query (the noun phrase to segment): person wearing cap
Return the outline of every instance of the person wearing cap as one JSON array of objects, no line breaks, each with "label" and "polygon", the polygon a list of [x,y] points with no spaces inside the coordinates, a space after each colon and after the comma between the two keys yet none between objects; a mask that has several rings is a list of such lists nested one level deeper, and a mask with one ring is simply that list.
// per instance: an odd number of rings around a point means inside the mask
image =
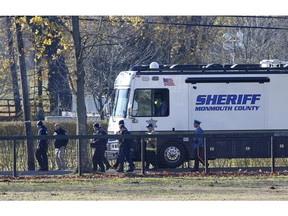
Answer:
[{"label": "person wearing cap", "polygon": [[[92,140],[91,147],[94,148],[95,148],[94,153],[92,157],[93,167],[93,171],[98,171],[98,164],[100,168],[100,172],[105,172],[105,169],[103,161],[105,160],[105,150],[108,139],[103,139],[95,138]],[[94,123],[93,126],[94,131],[93,135],[107,135],[107,132],[103,129],[99,123]],[[109,165],[109,166],[108,170],[110,168],[110,164]]]},{"label": "person wearing cap", "polygon": [[[106,152],[107,148],[108,139],[106,139],[105,144],[105,149],[104,153],[103,162],[106,167],[106,170],[108,170],[112,167],[111,166],[108,160],[105,155],[105,150]],[[100,124],[99,126],[99,130],[96,131],[101,131],[100,133],[103,135],[107,135],[107,133],[101,126]],[[98,127],[97,124],[98,123],[94,124],[97,128]],[[93,132],[96,133],[98,132]]]},{"label": "person wearing cap", "polygon": [[125,125],[124,120],[120,120],[118,123],[119,127],[121,125]]},{"label": "person wearing cap", "polygon": [[200,126],[201,122],[197,120],[194,120],[194,127],[195,129],[193,143],[194,156],[195,158],[194,167],[192,170],[192,172],[195,172],[199,170],[199,161],[204,165],[205,165],[205,161],[204,160],[201,156],[203,152],[204,146],[204,141],[203,137],[199,137],[198,135],[202,135],[204,132],[202,128]]},{"label": "person wearing cap", "polygon": [[[113,169],[117,170],[118,167],[120,162],[119,159],[119,150],[118,153],[115,164],[112,166],[112,170]],[[124,120],[120,120],[118,123],[119,127],[122,125],[126,128],[127,131],[127,128],[125,127],[125,123]],[[121,134],[122,133],[120,129],[118,132],[118,134]]]},{"label": "person wearing cap", "polygon": [[[35,155],[40,168],[38,171],[48,171],[48,159],[47,155],[48,145],[48,140],[43,138],[41,138],[37,140],[38,144],[37,149]],[[37,122],[38,134],[40,136],[48,135],[47,130],[47,129],[41,120]]]},{"label": "person wearing cap", "polygon": [[[67,145],[69,140],[65,138],[66,139],[55,139],[54,143],[55,151],[55,158],[57,169],[58,170],[65,170],[65,159],[64,161],[65,153],[65,149]],[[59,123],[56,123],[54,126],[54,136],[65,136],[67,135],[67,131],[64,129],[62,127]]]},{"label": "person wearing cap", "polygon": [[[152,164],[154,168],[154,169],[158,169],[158,165],[157,154],[157,138],[147,138],[145,139],[146,145],[146,163],[145,168],[148,169],[149,169],[150,164]],[[154,134],[156,133],[152,124],[148,124],[146,127],[148,131],[146,132],[145,133],[149,135]]]},{"label": "person wearing cap", "polygon": [[[130,139],[123,138],[119,140],[120,147],[119,145],[119,152],[118,156],[119,160],[119,170],[118,168],[117,172],[124,172],[124,165],[125,161],[127,161],[129,165],[129,169],[125,172],[133,172],[134,170],[134,165],[130,156],[130,151],[132,143],[132,140]],[[122,136],[123,135],[128,135],[129,133],[127,129],[124,125],[121,124],[119,127]]]}]

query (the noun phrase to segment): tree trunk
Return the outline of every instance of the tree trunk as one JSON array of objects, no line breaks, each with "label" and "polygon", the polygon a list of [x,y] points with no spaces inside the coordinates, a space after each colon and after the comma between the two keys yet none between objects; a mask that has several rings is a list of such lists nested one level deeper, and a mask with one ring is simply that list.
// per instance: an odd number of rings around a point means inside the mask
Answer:
[{"label": "tree trunk", "polygon": [[8,41],[9,56],[10,60],[9,60],[11,72],[12,82],[13,88],[13,92],[15,108],[16,116],[18,117],[20,116],[22,111],[21,106],[20,96],[19,89],[17,74],[17,69],[15,55],[13,45],[13,35],[11,29],[12,28],[11,17],[6,16],[7,33]]},{"label": "tree trunk", "polygon": [[[25,130],[26,136],[31,136],[32,134],[30,116],[30,105],[29,94],[27,76],[25,57],[23,38],[22,34],[21,25],[19,22],[16,22],[16,30],[18,47],[19,57],[20,71],[21,75],[22,93],[22,98],[24,114]],[[27,139],[26,142],[27,147],[28,163],[28,170],[35,170],[34,155],[34,151],[33,140],[31,139]]]},{"label": "tree trunk", "polygon": [[[79,16],[72,16],[72,26],[74,45],[75,50],[76,66],[76,101],[77,123],[77,135],[87,135],[87,118],[86,114],[85,95],[84,89],[85,79],[85,74],[83,62],[83,52],[81,44],[81,40],[79,26]],[[79,155],[81,159],[81,164],[78,164],[78,169],[80,165],[82,171],[90,171],[91,167],[89,163],[88,157],[87,140],[80,139],[78,144],[79,148]],[[80,175],[82,173],[79,171]]]}]

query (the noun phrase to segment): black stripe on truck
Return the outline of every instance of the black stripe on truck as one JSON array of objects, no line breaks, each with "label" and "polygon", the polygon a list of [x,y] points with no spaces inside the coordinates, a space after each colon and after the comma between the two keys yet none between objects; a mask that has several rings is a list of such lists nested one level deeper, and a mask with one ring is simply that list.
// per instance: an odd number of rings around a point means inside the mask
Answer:
[{"label": "black stripe on truck", "polygon": [[193,84],[200,83],[261,83],[270,82],[270,78],[268,77],[207,77],[205,78],[187,78],[185,81],[185,83],[189,83]]}]

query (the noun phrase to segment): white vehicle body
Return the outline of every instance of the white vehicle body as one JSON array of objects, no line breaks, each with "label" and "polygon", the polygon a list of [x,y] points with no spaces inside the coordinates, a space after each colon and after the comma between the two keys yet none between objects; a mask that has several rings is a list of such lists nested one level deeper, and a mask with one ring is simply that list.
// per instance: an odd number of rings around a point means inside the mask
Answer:
[{"label": "white vehicle body", "polygon": [[[194,131],[193,122],[196,119],[202,122],[201,126],[206,133],[215,131],[284,130],[288,129],[288,66],[280,63],[273,66],[273,61],[267,60],[258,65],[239,65],[228,67],[216,65],[205,66],[193,65],[177,65],[155,69],[136,67],[135,70],[121,72],[118,76],[115,82],[115,93],[113,113],[109,120],[108,132],[113,135],[119,130],[118,125],[119,120],[123,119],[126,127],[131,133],[144,133],[147,124],[151,123],[155,126],[155,130],[160,133],[173,132],[190,132]],[[162,114],[156,114],[156,106],[161,107],[166,107]]]}]

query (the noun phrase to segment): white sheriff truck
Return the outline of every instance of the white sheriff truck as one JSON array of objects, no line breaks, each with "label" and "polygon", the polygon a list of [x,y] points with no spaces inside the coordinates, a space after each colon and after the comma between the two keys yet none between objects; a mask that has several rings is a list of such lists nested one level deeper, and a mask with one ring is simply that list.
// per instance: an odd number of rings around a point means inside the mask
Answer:
[{"label": "white sheriff truck", "polygon": [[[264,60],[257,64],[246,64],[224,65],[219,64],[197,65],[160,65],[155,62],[145,66],[134,66],[128,71],[120,72],[115,81],[112,113],[109,120],[108,133],[113,135],[119,131],[118,122],[123,119],[127,128],[131,134],[143,134],[146,130],[146,124],[152,123],[159,134],[189,132],[193,133],[194,129],[193,125],[194,119],[200,120],[205,133],[216,132],[239,131],[288,130],[288,62],[282,62],[278,60]],[[157,153],[160,166],[165,167],[177,167],[185,161],[193,158],[193,153],[191,147],[191,139],[184,138],[179,140],[158,140]],[[135,160],[140,159],[140,143],[135,143],[133,148]],[[117,140],[108,140],[110,153],[117,149]]]}]

